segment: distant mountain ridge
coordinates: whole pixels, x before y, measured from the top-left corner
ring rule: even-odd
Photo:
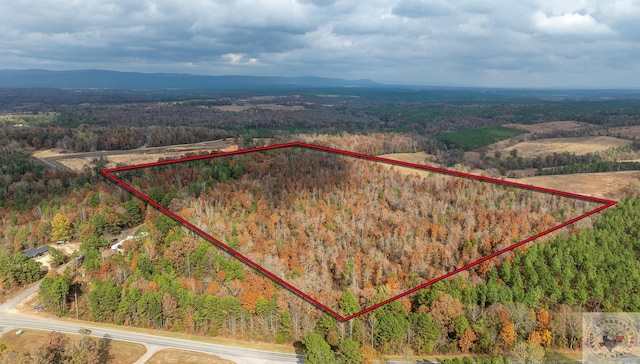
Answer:
[[[311,76],[289,77],[239,76],[213,76],[171,73],[152,73],[126,72],[102,70],[80,70],[56,71],[37,69],[27,70],[0,70],[0,88],[32,88],[36,87],[51,88],[98,88],[121,89],[206,89],[213,90],[236,89],[274,88],[315,87],[374,87],[380,85],[370,80],[349,80],[334,78],[326,78]]]

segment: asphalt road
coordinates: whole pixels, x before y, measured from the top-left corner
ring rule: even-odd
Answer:
[[[153,335],[130,332],[124,330],[108,329],[92,326],[91,322],[86,322],[81,325],[61,322],[55,319],[46,318],[22,314],[15,309],[20,303],[38,290],[40,281],[22,292],[18,295],[0,306],[0,332],[13,328],[20,329],[33,329],[77,334],[80,328],[90,329],[92,337],[112,339],[143,344],[148,347],[173,348],[177,349],[195,351],[211,354],[239,363],[256,364],[297,363],[304,363],[304,355],[289,354],[241,348],[166,337]]]
[[[202,352],[212,354],[240,363],[246,363],[251,364],[256,363],[304,363],[304,356],[300,355],[288,354],[239,348],[179,339],[117,330],[92,327],[90,322],[82,325],[64,323],[49,319],[39,319],[26,316],[9,316],[5,314],[0,314],[0,332],[10,328],[32,329],[77,334],[80,328],[91,329],[91,337],[106,338],[161,347]]]

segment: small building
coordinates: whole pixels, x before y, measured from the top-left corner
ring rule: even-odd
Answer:
[[[50,247],[48,246],[44,246],[37,248],[32,248],[21,253],[28,258],[35,258],[43,255],[49,251]]]

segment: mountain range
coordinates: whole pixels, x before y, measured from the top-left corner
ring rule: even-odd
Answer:
[[[0,70],[0,88],[94,88],[117,89],[149,89],[153,90],[166,89],[198,89],[217,90],[279,88],[291,88],[310,87],[314,88],[331,87],[374,87],[380,85],[370,80],[349,80],[334,78],[326,78],[311,76],[289,77],[239,76],[215,76],[169,73],[151,73],[125,72],[102,70],[79,70],[57,71],[34,69],[27,70]]]

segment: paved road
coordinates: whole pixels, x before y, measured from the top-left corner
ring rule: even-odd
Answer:
[[[92,326],[91,322],[76,324],[61,322],[55,319],[46,318],[22,314],[15,309],[21,302],[31,295],[37,292],[40,282],[38,282],[0,306],[0,332],[13,328],[34,329],[77,334],[80,328],[86,328],[91,330],[91,336],[101,338],[106,337],[111,339],[139,343],[149,348],[172,348],[213,354],[238,363],[257,364],[296,363],[304,363],[304,355],[289,354],[240,348],[179,339],[147,334],[143,334],[114,329],[108,329]]]
[[[94,327],[88,322],[82,325],[58,322],[54,319],[40,319],[22,315],[11,316],[4,314],[0,314],[0,332],[10,328],[34,329],[76,334],[81,327],[91,329],[91,336],[138,343],[145,345],[202,352],[212,354],[240,363],[246,363],[251,364],[256,363],[304,363],[304,357],[300,355],[288,354],[239,348],[159,336]]]

